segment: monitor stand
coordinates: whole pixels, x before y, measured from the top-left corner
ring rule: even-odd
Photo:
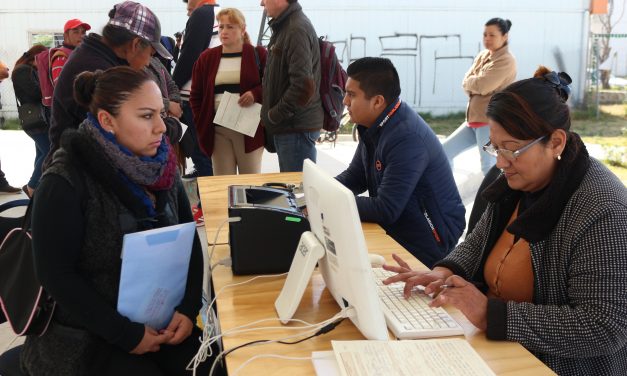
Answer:
[[[280,320],[283,324],[287,324],[294,314],[303,296],[305,290],[310,280],[318,260],[325,256],[325,249],[313,232],[309,231],[304,231],[301,237],[286,280],[284,286],[275,302],[275,307]]]

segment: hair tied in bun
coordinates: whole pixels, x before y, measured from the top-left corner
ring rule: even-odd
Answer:
[[[558,72],[552,71],[543,75],[544,79],[549,83],[555,88],[556,88],[561,98],[565,101],[567,101],[569,97],[571,92],[570,85],[572,81],[571,77],[565,72]]]

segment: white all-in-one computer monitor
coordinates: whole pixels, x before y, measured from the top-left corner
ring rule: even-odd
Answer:
[[[309,160],[304,160],[303,183],[308,215],[311,231],[303,233],[283,289],[275,303],[279,317],[285,324],[294,315],[317,262],[327,287],[338,304],[342,308],[351,307],[353,311],[349,317],[365,338],[372,340],[388,340],[388,331],[380,304],[354,195],[352,192]]]

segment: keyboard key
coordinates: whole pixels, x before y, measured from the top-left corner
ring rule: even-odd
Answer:
[[[404,339],[425,338],[458,335],[463,334],[463,328],[441,307],[435,308],[428,305],[431,299],[428,295],[417,291],[412,294],[409,299],[405,299],[403,295],[404,283],[396,283],[389,285],[384,285],[381,281],[396,274],[380,268],[372,268],[374,275],[387,324],[391,331],[399,338]]]

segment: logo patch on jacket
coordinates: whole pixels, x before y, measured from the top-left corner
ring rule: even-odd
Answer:
[[[376,170],[378,171],[382,171],[383,167],[383,166],[380,160],[376,160],[375,165]]]

